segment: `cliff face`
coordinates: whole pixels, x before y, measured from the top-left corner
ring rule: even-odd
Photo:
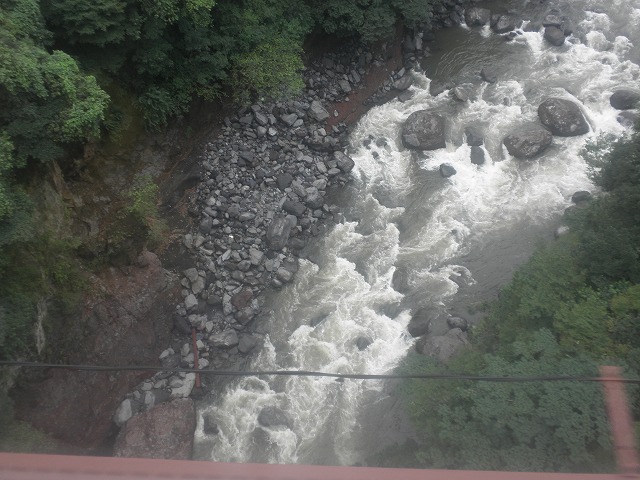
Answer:
[[[83,311],[77,320],[77,328],[84,328],[87,333],[69,359],[70,363],[106,365],[154,365],[158,363],[157,355],[167,344],[172,321],[171,316],[175,302],[176,280],[163,268],[157,256],[150,252],[143,252],[132,266],[120,268],[111,268],[98,275],[91,276],[90,292],[85,301]],[[100,448],[113,433],[112,415],[124,395],[146,375],[139,372],[97,372],[50,370],[42,381],[34,382],[18,391],[15,396],[17,416],[32,423],[36,427],[68,443],[90,449]]]

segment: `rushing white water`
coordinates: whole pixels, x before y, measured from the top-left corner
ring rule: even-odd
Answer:
[[[265,346],[251,366],[256,369],[316,370],[330,372],[385,373],[394,368],[413,344],[405,330],[413,310],[424,305],[444,311],[455,305],[461,286],[484,296],[507,277],[511,267],[524,260],[543,231],[547,237],[576,190],[595,191],[580,153],[586,142],[602,134],[620,135],[623,131],[608,100],[615,88],[638,86],[640,68],[631,61],[638,52],[633,42],[640,41],[640,0],[606,2],[569,2],[576,15],[576,32],[562,48],[548,46],[540,32],[524,32],[509,43],[483,29],[456,29],[460,44],[441,57],[434,75],[466,79],[479,69],[475,61],[494,66],[500,80],[495,84],[475,82],[475,98],[465,103],[453,101],[446,91],[435,98],[428,93],[430,78],[415,72],[414,97],[405,103],[394,101],[370,111],[358,124],[351,136],[351,156],[356,162],[355,187],[345,208],[346,221],[336,226],[316,247],[315,263],[304,260],[294,281],[271,299]],[[362,460],[368,452],[358,451],[357,415],[383,388],[380,382],[350,381],[339,382],[326,378],[263,378],[243,378],[218,395],[218,400],[200,413],[213,414],[221,431],[214,437],[204,434],[201,414],[195,439],[201,450],[206,449],[213,460],[350,464]],[[504,136],[520,127],[537,123],[537,105],[549,95],[571,99],[580,105],[592,127],[590,134],[571,138],[554,137],[552,146],[540,158],[525,162],[511,158],[501,144]],[[419,156],[401,147],[400,128],[409,114],[422,108],[440,112],[447,118],[447,147]],[[485,165],[477,166],[470,163],[470,147],[464,143],[464,130],[471,125],[485,137]],[[279,407],[291,416],[291,427],[259,427],[256,417],[265,406]],[[405,272],[410,291],[401,294],[392,287],[392,276],[399,267]],[[451,163],[458,173],[444,180],[437,171],[441,163]],[[361,351],[357,346],[358,339],[372,343]],[[367,148],[362,143],[368,138],[374,139]],[[468,66],[458,63],[469,58]]]

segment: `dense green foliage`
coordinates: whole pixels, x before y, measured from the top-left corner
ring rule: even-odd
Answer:
[[[587,157],[595,160],[594,180],[607,193],[592,201],[587,208],[576,208],[566,214],[571,232],[539,250],[520,268],[489,309],[483,323],[473,331],[473,347],[445,367],[415,355],[410,356],[401,368],[405,372],[442,371],[493,376],[580,375],[593,376],[597,374],[596,365],[606,363],[624,365],[630,373],[640,371],[640,150],[640,133],[586,152]],[[577,383],[527,383],[443,382],[439,384],[411,381],[400,387],[408,409],[424,436],[416,454],[420,464],[433,467],[532,470],[599,471],[612,468],[607,426],[600,388],[596,385]],[[631,391],[636,412],[640,413],[637,391]]]

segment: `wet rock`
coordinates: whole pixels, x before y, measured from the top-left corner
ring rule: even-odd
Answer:
[[[370,339],[361,336],[356,339],[356,347],[361,351],[365,350],[368,346],[372,343]]]
[[[448,178],[456,174],[457,172],[453,166],[449,164],[445,163],[444,163],[440,165],[439,170],[440,173],[443,178]]]
[[[269,428],[276,427],[281,427],[292,428],[292,421],[286,412],[279,408],[275,407],[264,407],[260,412],[258,416],[258,423],[262,426]]]
[[[428,337],[428,336],[422,337],[416,344],[416,350],[421,354],[435,358],[444,363],[445,363],[461,349],[468,345],[469,342],[467,334],[457,327],[448,331],[445,335]]]
[[[203,414],[203,430],[205,434],[210,435],[218,435],[219,431],[219,427],[218,426],[216,417],[210,412],[206,412],[208,413]]]
[[[402,129],[402,140],[405,147],[418,150],[432,150],[445,147],[445,123],[444,118],[427,110],[420,110],[411,114],[405,122]]]
[[[282,207],[284,211],[290,214],[298,216],[302,215],[306,209],[305,205],[299,202],[291,201],[292,200],[287,200],[283,203]]]
[[[291,230],[291,224],[285,217],[274,217],[267,230],[266,237],[269,248],[276,250],[280,250],[286,246]]]
[[[239,341],[238,346],[238,350],[243,354],[248,354],[257,346],[259,342],[259,338],[255,336],[251,335],[241,335]]]
[[[489,83],[496,83],[497,81],[497,76],[495,72],[489,68],[487,67],[483,67],[480,72],[481,78],[485,81]]]
[[[565,41],[565,36],[563,31],[559,28],[555,26],[546,26],[544,32],[544,39],[552,45],[557,46],[562,46]]]
[[[432,319],[432,312],[426,309],[420,309],[414,313],[407,327],[408,331],[412,337],[419,337],[429,333],[431,327]]]
[[[191,460],[193,438],[196,426],[196,416],[194,404],[191,399],[178,399],[171,402],[155,406],[150,410],[131,418],[124,426],[116,438],[113,455],[117,457],[125,457]]]
[[[408,89],[413,83],[413,78],[410,74],[406,74],[394,82],[393,87],[397,90],[403,91]]]
[[[640,92],[635,91],[626,89],[621,89],[616,91],[611,95],[610,99],[610,103],[612,107],[618,110],[624,110],[633,109],[640,106]]]
[[[588,191],[577,191],[572,195],[571,199],[573,203],[577,204],[590,201],[592,198],[592,194]]]
[[[511,16],[506,14],[499,14],[491,16],[491,27],[494,32],[500,34],[510,32],[516,28],[516,23],[515,19]]]
[[[532,129],[510,134],[504,138],[503,142],[510,154],[517,158],[524,159],[532,158],[542,153],[551,143],[553,138],[549,131],[542,129]]]
[[[620,113],[616,118],[621,125],[626,128],[633,128],[636,123],[640,120],[640,113],[635,110],[625,110]]]
[[[450,329],[459,329],[465,333],[469,328],[470,324],[468,320],[464,318],[456,316],[452,316],[447,318],[447,324]]]
[[[227,329],[220,333],[209,336],[209,341],[213,347],[223,349],[229,349],[238,345],[239,343],[239,339],[237,333],[234,329]]]
[[[336,162],[337,166],[342,172],[347,173],[351,172],[355,166],[355,162],[347,155],[340,151],[334,151],[333,157]]]
[[[490,23],[491,18],[491,14],[490,10],[484,8],[474,7],[470,7],[465,10],[465,23],[470,27],[474,27],[483,26]]]
[[[482,146],[484,143],[484,138],[479,132],[472,128],[468,126],[465,130],[466,143],[471,146]]]
[[[584,134],[589,131],[589,126],[579,106],[570,100],[555,97],[551,97],[543,101],[538,108],[538,114],[541,121],[554,135],[563,136],[575,136]]]
[[[477,146],[472,146],[470,152],[470,157],[471,163],[476,165],[480,165],[484,164],[485,160],[485,155],[484,151],[481,147]]]

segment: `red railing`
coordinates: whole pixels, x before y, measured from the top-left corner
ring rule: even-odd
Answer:
[[[611,427],[619,473],[615,474],[584,474],[478,471],[381,468],[292,465],[242,464],[192,461],[120,458],[0,453],[0,480],[139,480],[144,479],[239,480],[532,480],[618,480],[625,478],[640,478],[632,419],[624,391],[624,385],[619,367],[601,367],[601,375]]]

